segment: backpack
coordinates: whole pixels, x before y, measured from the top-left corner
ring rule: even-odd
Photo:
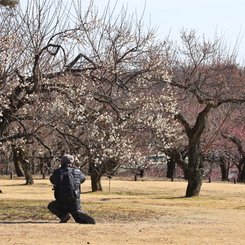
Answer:
[[[54,196],[55,194],[55,199],[60,202],[70,202],[75,200],[77,196],[76,193],[75,183],[75,179],[72,173],[73,171],[72,167],[61,171],[57,178],[57,182],[55,187],[55,191]]]

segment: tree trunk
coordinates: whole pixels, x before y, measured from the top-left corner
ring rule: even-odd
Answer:
[[[238,181],[241,182],[245,183],[245,154],[243,151],[243,157],[240,159],[239,164],[239,170],[238,177]]]
[[[117,166],[118,162],[115,159],[111,158],[112,159],[108,159],[97,166],[96,166],[95,162],[91,160],[89,166],[89,173],[91,177],[91,181],[92,189],[93,192],[100,191],[102,191],[101,178],[104,174],[106,174],[110,173],[110,176],[113,169]]]
[[[167,178],[171,178],[172,180],[174,179],[175,169],[175,162],[172,156],[168,159],[167,164]]]
[[[221,172],[222,181],[228,181],[229,173],[229,168],[226,167],[225,164],[220,164]]]
[[[15,169],[17,176],[18,177],[22,177],[24,176],[24,172],[21,164],[19,160],[18,159],[18,153],[17,148],[13,145],[12,144],[13,160]]]
[[[13,159],[15,166],[19,166],[19,164],[22,168],[23,169],[26,181],[26,185],[29,185],[34,184],[34,183],[30,168],[30,164],[26,157],[26,153],[25,152],[21,147],[17,147],[13,146]]]
[[[198,196],[201,188],[204,170],[203,169],[203,163],[202,165],[203,159],[202,154],[200,148],[201,148],[200,143],[201,137],[205,128],[206,124],[206,119],[209,112],[213,106],[214,105],[208,104],[204,107],[204,108],[198,115],[195,123],[193,127],[191,127],[191,126],[181,114],[177,115],[177,119],[181,122],[184,127],[189,141],[188,144],[188,184],[186,192],[186,197]]]
[[[95,165],[94,161],[91,161],[89,165],[89,173],[91,177],[91,184],[92,192],[101,191],[102,191],[101,179],[102,175],[100,172],[101,172],[99,168],[95,166]]]
[[[31,173],[30,164],[28,160],[24,159],[23,158],[22,164],[25,175],[26,183],[26,185],[30,185],[34,184],[33,178]]]
[[[170,160],[169,158],[170,162],[169,161],[170,166],[168,164],[168,168],[170,167],[170,169],[167,170],[170,171],[168,174],[172,173],[171,172],[171,161],[173,165],[173,178],[175,174],[175,165],[177,164],[182,170],[184,174],[184,179],[187,180],[188,180],[188,165],[185,160],[186,156],[187,147],[181,150],[179,150],[175,148],[176,149],[171,149],[170,154],[169,152]]]
[[[243,150],[243,146],[241,140],[239,138],[235,137],[230,137],[223,134],[221,135],[226,139],[227,139],[235,144],[241,157],[237,166],[239,172],[238,175],[238,181],[241,182],[245,182],[245,151]]]
[[[188,173],[189,171],[188,180],[188,184],[186,192],[186,197],[198,196],[200,192],[201,188],[204,170],[203,169],[202,158],[199,147],[200,147],[200,143],[198,142],[189,146],[188,163]]]
[[[241,182],[245,183],[245,168],[244,166],[242,170],[239,174],[238,177],[238,181]]]
[[[15,170],[18,178],[19,177],[23,177],[24,176],[24,172],[21,164],[19,161],[15,160],[15,155],[13,158],[14,158],[13,162],[14,161]]]
[[[102,175],[96,173],[92,173],[94,174],[91,174],[91,180],[92,192],[101,191],[102,191],[101,179]]]

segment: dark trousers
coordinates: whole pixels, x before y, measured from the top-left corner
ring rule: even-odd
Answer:
[[[80,207],[80,199],[78,204],[78,201],[77,201],[73,203],[61,203],[57,201],[52,201],[52,202],[48,204],[48,209],[55,215],[59,218],[61,219],[70,213],[74,219],[76,223],[85,224],[95,224],[95,220],[90,216],[84,213],[83,212]]]

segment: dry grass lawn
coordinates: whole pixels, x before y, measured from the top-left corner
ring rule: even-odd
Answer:
[[[0,179],[0,189],[4,192],[0,194],[0,244],[60,244],[123,245],[131,244],[140,245],[169,244],[193,244],[226,245],[231,244],[241,245],[245,244],[245,185],[229,183],[203,183],[200,197],[190,198],[183,198],[187,182],[149,181],[140,181],[120,180],[116,178],[111,179],[110,190],[108,178],[102,181],[104,191],[99,193],[91,193],[90,183],[88,179],[82,186],[82,205],[84,210],[96,219],[97,225],[83,225],[74,223],[72,219],[66,224],[60,224],[58,219],[49,213],[45,206],[53,199],[52,187],[48,180],[37,179],[34,185],[30,186],[22,185],[26,182],[22,179],[15,180]]]

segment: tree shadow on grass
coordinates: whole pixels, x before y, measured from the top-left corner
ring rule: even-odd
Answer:
[[[7,184],[3,186],[14,186],[12,187],[17,186],[30,186],[37,185],[39,184],[34,184],[32,185],[24,183],[20,184]]]
[[[126,199],[124,198],[101,198],[100,201],[104,201],[117,200]],[[136,199],[135,197],[134,199]]]
[[[145,199],[156,199],[154,200],[158,199],[171,200],[186,199],[191,199],[188,197],[183,196],[177,197],[171,197],[161,196],[157,196],[159,197],[154,197],[148,198],[150,197],[145,197]],[[126,198],[112,198],[108,197],[110,198],[101,198],[100,201],[104,201],[117,200],[122,200]],[[139,198],[132,198],[131,196],[130,200],[137,199]]]
[[[178,197],[156,197],[152,199],[160,199],[173,200],[184,199],[188,199],[190,198],[185,196],[182,196]]]
[[[51,221],[1,221],[0,224],[59,224],[59,222]]]

